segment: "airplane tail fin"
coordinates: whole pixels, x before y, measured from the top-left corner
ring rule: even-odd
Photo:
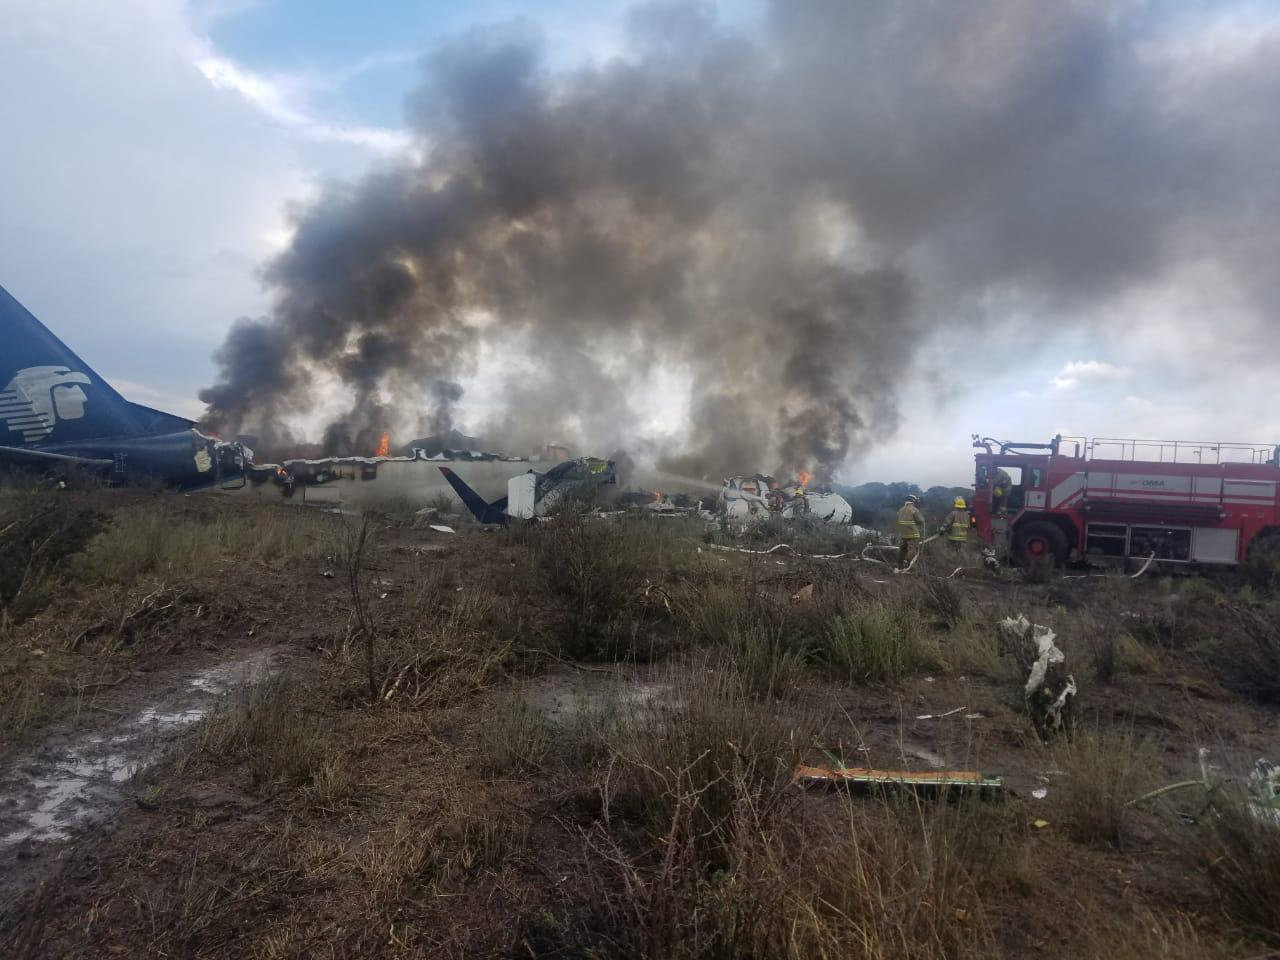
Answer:
[[[72,442],[107,437],[141,436],[190,428],[192,422],[128,402],[43,325],[12,296],[0,286],[0,388],[0,445],[33,447],[48,443]]]
[[[503,497],[491,504],[486,502],[476,491],[469,486],[450,468],[440,467],[440,471],[465,505],[481,524],[506,524],[509,518],[506,512],[507,498]]]

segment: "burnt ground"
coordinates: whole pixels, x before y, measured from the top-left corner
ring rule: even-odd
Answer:
[[[1222,830],[1242,803],[1239,782],[1259,756],[1279,757],[1273,594],[1265,583],[1163,576],[1058,578],[1039,584],[969,568],[955,578],[941,555],[904,578],[865,562],[717,551],[682,520],[565,520],[529,531],[435,533],[398,516],[373,517],[360,546],[360,519],[207,497],[80,495],[75,506],[102,516],[93,540],[31,566],[45,590],[9,599],[0,655],[0,950],[21,957],[611,957],[615,956],[1120,957],[1265,957],[1277,944],[1279,845],[1265,828],[1236,843]],[[1016,653],[1000,653],[996,622],[1018,612],[1055,630],[1080,689],[1074,732],[1043,743],[1026,717]],[[974,769],[1005,777],[998,799],[847,795],[789,783],[799,762],[919,770]],[[1129,806],[1154,788],[1199,776],[1203,747],[1214,791],[1194,786]]]

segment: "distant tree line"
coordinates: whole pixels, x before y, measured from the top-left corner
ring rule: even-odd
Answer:
[[[935,486],[923,491],[918,485],[905,482],[882,483],[871,482],[855,486],[836,485],[832,488],[849,502],[853,510],[852,521],[858,525],[892,532],[897,512],[909,494],[921,497],[920,508],[925,515],[931,532],[937,529],[953,507],[954,499],[959,496],[969,502],[973,494],[972,488]]]

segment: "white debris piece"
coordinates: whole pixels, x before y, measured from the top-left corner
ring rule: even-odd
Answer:
[[[1025,686],[1025,694],[1029,696],[1043,685],[1050,664],[1065,662],[1065,654],[1055,645],[1056,634],[1046,628],[1035,624],[1034,629],[1038,631],[1035,640],[1038,650],[1038,655]]]
[[[922,720],[939,719],[951,716],[964,710],[965,706],[962,705],[940,714],[929,714],[919,715],[914,718],[917,720]]]
[[[1073,676],[1065,673],[1065,655],[1056,644],[1056,634],[1047,627],[1029,622],[1024,614],[1015,618],[1007,617],[999,623],[1002,651],[1013,651],[1024,668],[1029,666],[1028,677],[1024,687],[1024,696],[1029,711],[1042,737],[1071,724],[1073,700],[1078,691]],[[1029,647],[1034,647],[1035,656],[1033,661]]]
[[[450,534],[455,533],[455,530],[450,526],[439,524],[430,524],[429,527],[432,530],[437,532]]]
[[[1016,618],[1008,617],[1001,621],[999,626],[1006,639],[1016,642],[1028,643],[1033,642],[1037,648],[1037,656],[1026,682],[1024,692],[1028,697],[1042,686],[1050,664],[1065,662],[1065,655],[1056,645],[1056,634],[1048,628],[1028,621],[1023,613]]]
[[[1078,691],[1073,676],[1068,675],[1065,685],[1051,705],[1046,709],[1046,723],[1049,728],[1056,730],[1062,726],[1062,712],[1067,705],[1068,698],[1075,696]]]
[[[537,475],[530,471],[508,479],[508,502],[506,510],[510,517],[522,519],[531,519],[537,514]]]

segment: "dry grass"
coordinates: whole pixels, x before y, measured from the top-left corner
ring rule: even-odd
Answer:
[[[638,645],[639,628],[660,618],[657,612],[669,606],[664,590],[651,597],[651,589],[696,564],[696,544],[668,523],[651,517],[627,517],[613,523],[595,519],[568,506],[554,520],[523,533],[542,589],[556,604],[559,616],[555,645],[559,654],[576,659],[634,659],[652,654],[643,644]]]
[[[1122,848],[1129,842],[1138,811],[1128,804],[1151,788],[1154,753],[1148,744],[1138,739],[1131,730],[1108,730],[1095,728],[1088,730],[1077,729],[1073,739],[1059,748],[1055,760],[1065,774],[1052,787],[1056,801],[1064,809],[1067,833],[1078,842]]]
[[[555,731],[542,712],[530,704],[524,692],[518,689],[497,700],[494,707],[494,716],[487,733],[483,769],[496,776],[508,776],[540,769],[554,745]]]
[[[464,880],[482,869],[496,867],[526,840],[528,823],[481,808],[462,797],[452,796],[433,808],[416,808],[405,812],[389,825],[373,831],[339,861],[351,866],[368,890],[370,900],[390,908],[413,888],[416,893],[447,897]]]
[[[362,597],[363,617],[356,617],[353,612],[343,630],[334,639],[330,654],[350,678],[366,685],[372,671],[374,694],[372,700],[383,704],[418,706],[450,702],[473,694],[498,676],[512,656],[512,646],[496,617],[494,586],[483,576],[471,579],[461,589],[447,586],[444,564],[419,561],[409,576],[394,583],[377,570],[361,565],[351,569],[352,582]],[[403,595],[402,601],[391,607],[383,601],[393,590]]]
[[[710,871],[696,843],[667,836],[656,859],[630,855],[614,840],[600,832],[588,838],[596,866],[589,886],[599,894],[564,919],[552,938],[559,955],[694,958],[928,958],[964,960],[995,955],[995,945],[979,893],[1000,890],[1003,864],[1022,860],[1023,836],[1009,829],[1003,811],[967,804],[943,806],[891,805],[835,796],[800,818],[792,807],[785,818],[776,817],[774,804],[746,781],[739,781],[723,856]]]
[[[342,744],[327,722],[312,707],[315,692],[307,692],[283,678],[273,678],[243,689],[201,723],[187,761],[200,758],[218,764],[242,764],[247,768],[250,788],[260,793],[270,793],[278,789],[299,788],[307,798],[320,807],[332,807],[344,801],[354,788]]]
[[[96,508],[59,491],[38,492],[6,489],[0,495],[0,629],[25,619],[43,607],[56,592],[60,569],[83,550],[102,525],[103,516]]]
[[[1043,807],[1057,830],[1030,831],[1027,804],[947,803],[800,791],[789,783],[796,761],[815,759],[816,743],[846,741],[845,721],[864,730],[877,757],[884,746],[883,722],[925,686],[848,690],[848,684],[896,684],[920,671],[969,674],[976,703],[1023,684],[997,656],[992,618],[1061,603],[1066,621],[1109,623],[1107,637],[1063,625],[1078,676],[1092,674],[1087,696],[1115,697],[1096,681],[1142,670],[1144,622],[1107,620],[1113,608],[1161,609],[1148,587],[1085,582],[1056,589],[910,577],[870,585],[865,565],[697,553],[698,537],[681,523],[643,519],[614,524],[571,515],[527,529],[421,546],[414,530],[387,530],[356,571],[365,619],[344,630],[345,585],[313,576],[325,615],[302,631],[324,654],[294,668],[309,678],[306,691],[279,680],[240,694],[193,734],[192,750],[165,767],[135,856],[108,839],[95,849],[98,871],[60,887],[47,956],[111,945],[170,956],[489,956],[847,958],[954,960],[1020,955],[1210,958],[1233,956],[1225,919],[1252,932],[1275,926],[1278,850],[1223,815],[1181,830],[1203,886],[1155,843],[1144,846],[1143,883],[1120,908],[1104,882],[1068,943],[1065,920],[1038,942],[1035,924],[1062,903],[1061,877],[1110,878],[1156,817],[1124,805],[1144,790],[1152,752],[1113,722],[1032,758],[1018,752],[1030,739],[1012,716],[984,712],[984,755],[1009,776],[1050,760],[1063,769]],[[118,566],[98,566],[95,577],[142,569],[182,591],[193,565],[243,558],[274,563],[293,549],[286,533],[264,546],[245,540],[231,519],[180,517],[178,544],[164,545],[143,525]],[[628,667],[582,666],[584,701],[555,724],[531,704],[524,681],[556,658],[635,659],[639,650],[670,658],[643,689],[627,688]],[[1206,639],[1201,613],[1224,601],[1170,602],[1169,634],[1149,669],[1162,673]],[[111,657],[125,631],[93,634],[86,653]],[[335,537],[322,530],[305,550],[343,562]],[[374,636],[374,701],[365,695],[367,636]],[[13,699],[15,713],[39,709],[38,685]],[[930,721],[899,736],[945,738],[947,728]],[[1211,888],[1224,909],[1212,918],[1187,911],[1201,909]],[[1257,720],[1256,708],[1215,701],[1214,706]],[[1157,893],[1171,898],[1154,916],[1144,912]],[[1261,615],[1266,603],[1235,597],[1242,607]],[[205,782],[184,797],[182,784],[197,775]],[[942,739],[920,745],[952,754]],[[273,594],[281,619],[294,611]]]
[[[1268,952],[1234,938],[1214,937],[1198,929],[1191,919],[1181,912],[1143,910],[1133,916],[1102,924],[1092,923],[1083,924],[1079,955],[1090,960],[1239,960],[1242,956],[1262,960],[1269,956]]]
[[[1203,874],[1225,913],[1251,934],[1280,947],[1280,821],[1248,805],[1242,790],[1229,788],[1216,794],[1212,806],[1190,834],[1184,830],[1178,838],[1191,864]]]
[[[167,578],[191,578],[219,564],[231,561],[273,562],[322,557],[336,553],[338,523],[332,515],[304,508],[281,507],[239,511],[225,510],[212,514],[180,514],[176,511],[135,509],[116,513],[108,527],[92,541],[73,567],[73,577],[90,582],[129,582],[144,574],[153,574]]]
[[[1258,703],[1272,706],[1280,705],[1280,631],[1275,620],[1278,607],[1274,604],[1263,606],[1222,601],[1219,605],[1220,617],[1216,639],[1209,647],[1208,657],[1227,688]]]
[[[696,679],[676,685],[668,701],[654,700],[618,716],[619,724],[611,739],[610,772],[600,786],[604,820],[615,814],[641,822],[664,842],[691,842],[711,858],[726,849],[735,806],[746,790],[761,803],[774,803],[789,781],[795,765],[809,747],[820,726],[811,703],[792,703],[784,713],[755,701],[745,677],[728,665],[718,664],[714,670],[695,673]]]

